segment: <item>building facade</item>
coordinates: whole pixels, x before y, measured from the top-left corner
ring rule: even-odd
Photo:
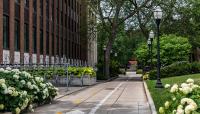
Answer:
[[[29,63],[38,64],[50,64],[68,62],[72,64],[85,64],[89,58],[88,57],[88,40],[87,29],[84,28],[87,27],[87,5],[85,0],[0,0],[0,63],[15,64],[31,64]]]

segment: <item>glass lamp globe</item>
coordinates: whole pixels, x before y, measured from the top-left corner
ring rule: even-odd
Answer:
[[[154,38],[154,32],[151,30],[149,34],[149,38],[152,39]]]
[[[159,19],[159,21],[162,17],[163,13],[161,8],[159,7],[161,6],[156,6],[155,10],[154,11],[154,17],[155,19]]]

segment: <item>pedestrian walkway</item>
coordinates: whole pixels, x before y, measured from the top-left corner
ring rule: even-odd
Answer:
[[[127,72],[127,74],[119,77],[119,78],[113,81],[105,83],[102,83],[86,89],[77,93],[75,93],[68,95],[56,100],[56,101],[51,104],[36,108],[35,112],[31,114],[151,114],[150,108],[146,96],[144,89],[143,83],[140,77],[133,72]]]

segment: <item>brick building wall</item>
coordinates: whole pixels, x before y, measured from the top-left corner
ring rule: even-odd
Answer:
[[[86,19],[87,21],[86,4],[85,0],[22,0],[0,0],[0,63],[6,63],[10,64],[17,63],[22,63],[20,64],[29,63],[57,63],[64,62],[79,63],[87,61],[87,32],[83,28],[87,26]]]

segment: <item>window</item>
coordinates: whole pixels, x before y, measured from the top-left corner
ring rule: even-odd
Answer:
[[[58,56],[59,52],[59,39],[58,35],[56,40],[57,46],[57,53],[56,53]]]
[[[52,55],[54,55],[54,47],[55,49],[54,42],[54,34],[52,34],[52,43],[51,41],[52,45]]]
[[[49,18],[49,0],[46,0],[46,16],[48,20]]]
[[[43,15],[43,0],[40,0],[40,13],[42,17]]]
[[[36,53],[37,53],[37,39],[36,32],[36,28],[34,26],[33,31],[33,52]]]
[[[63,38],[61,36],[61,56],[63,56],[63,46],[64,42],[63,44]]]
[[[15,0],[15,3],[20,3],[20,0]]]
[[[3,0],[3,13],[5,14],[9,14],[9,0]]]
[[[28,9],[29,5],[29,0],[24,0],[24,4],[26,8],[27,7]]]
[[[19,21],[17,20],[15,20],[15,38],[14,42],[15,46],[15,51],[19,51],[20,49],[20,37],[19,34],[20,36],[19,32],[20,34]]]
[[[24,50],[25,52],[29,52],[29,31],[28,24],[25,24],[24,27]]]
[[[36,14],[37,10],[37,6],[36,8],[37,2],[37,0],[33,0],[33,10]]]
[[[52,0],[52,18],[51,16],[53,23],[54,21],[54,0]]]
[[[5,16],[4,14],[3,19],[3,48],[5,49],[9,49],[9,20],[8,16]]]
[[[44,45],[43,40],[43,31],[41,29],[40,34],[40,54],[43,54],[43,43]]]
[[[46,54],[49,55],[49,33],[47,31],[46,36]]]

